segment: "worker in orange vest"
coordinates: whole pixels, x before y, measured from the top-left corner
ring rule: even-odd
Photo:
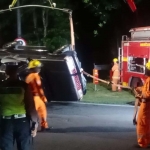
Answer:
[[[28,67],[30,74],[26,77],[25,81],[30,85],[34,98],[36,110],[37,110],[39,117],[41,121],[41,131],[46,131],[50,129],[48,126],[47,119],[47,112],[45,103],[47,103],[47,100],[45,96],[44,92],[42,88],[41,81],[41,77],[40,79],[39,72],[41,71],[42,63],[40,61],[36,60],[31,60],[28,65]]]
[[[112,68],[112,83],[115,83],[113,84],[112,85],[112,91],[117,91],[118,89],[118,87],[114,84],[119,84],[120,77],[120,73],[119,69],[118,60],[117,58],[114,58],[113,61],[114,64]]]

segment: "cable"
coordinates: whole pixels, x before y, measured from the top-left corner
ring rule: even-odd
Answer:
[[[16,5],[17,0],[13,0],[11,5],[9,5],[9,9],[11,12],[11,8],[14,7],[15,3]]]
[[[52,1],[50,0],[48,0],[50,4],[51,7],[53,7]]]
[[[38,7],[42,8],[53,9],[62,11],[70,14],[72,11],[72,10],[64,8],[65,9],[51,7],[42,5],[25,5],[23,6],[19,6],[11,8],[13,10],[21,8],[34,7]],[[2,9],[1,11],[0,9],[0,13],[7,12],[5,11],[10,11],[10,9]]]

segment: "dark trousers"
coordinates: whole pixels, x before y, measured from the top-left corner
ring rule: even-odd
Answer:
[[[0,149],[3,150],[13,150],[14,143],[15,141],[17,142],[17,146],[18,150],[30,150],[30,146],[31,146],[30,142],[31,138],[30,123],[28,119],[26,118],[21,118],[19,119],[1,119],[1,127],[0,146],[1,144]]]

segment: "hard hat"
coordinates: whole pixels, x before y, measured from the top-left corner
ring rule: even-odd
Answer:
[[[42,67],[42,63],[38,60],[31,60],[28,65],[28,69],[40,67]]]
[[[114,57],[113,62],[117,62],[118,60],[119,59],[115,58]]]
[[[150,59],[146,64],[146,67],[149,71],[150,69]]]

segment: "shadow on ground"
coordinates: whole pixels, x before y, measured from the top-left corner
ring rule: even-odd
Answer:
[[[135,101],[131,101],[133,102],[129,102],[126,104],[133,105],[134,107]]]
[[[61,128],[56,128],[56,129],[54,128],[49,131],[51,133],[68,133],[83,132],[81,133],[86,132],[134,132],[135,130],[134,128],[130,128],[116,127],[94,127],[90,126],[92,127],[77,127]]]

